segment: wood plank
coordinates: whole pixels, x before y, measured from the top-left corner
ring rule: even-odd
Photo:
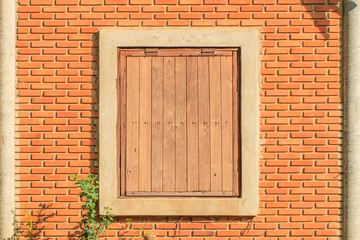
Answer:
[[[177,57],[175,60],[175,85],[176,93],[175,91],[176,99],[175,107],[176,123],[176,179],[176,191],[187,191],[187,142],[186,107],[186,57]]]
[[[172,57],[165,57],[164,60],[164,125],[163,129],[164,133],[164,137],[163,164],[163,191],[168,192],[175,191],[175,76],[174,69],[175,59]]]
[[[151,58],[147,57],[140,57],[140,107],[139,112],[140,116],[139,125],[139,191],[151,191]]]
[[[210,102],[209,75],[209,57],[198,57],[198,92],[199,98],[198,102],[199,114],[199,191],[210,191],[210,174],[211,170],[210,147],[210,123],[209,119],[210,115]]]
[[[187,158],[188,184],[188,191],[198,191],[199,184],[198,174],[199,170],[198,157],[198,130],[199,132],[198,123],[198,90],[197,67],[197,57],[187,57],[187,139],[188,137],[187,144],[188,154]]]
[[[240,147],[240,138],[239,123],[240,117],[239,119],[240,114],[239,103],[240,97],[239,92],[240,94],[239,87],[239,74],[238,53],[237,51],[234,51],[232,60],[233,60],[232,64],[233,74],[233,144],[234,142],[233,149],[233,186],[233,192],[236,197],[240,195],[240,168],[239,169],[240,163],[240,157],[239,153]]]
[[[119,181],[119,187],[117,193],[118,197],[125,194],[126,170],[126,166],[125,162],[126,158],[126,91],[127,93],[126,86],[126,57],[123,51],[118,51],[118,72],[117,91],[118,97],[117,95],[119,109],[117,121],[117,139],[119,139],[117,143],[117,160],[118,158],[117,165],[118,165],[117,178]]]
[[[209,68],[210,72],[209,76],[210,82],[210,137],[211,171],[211,192],[218,192],[222,191],[222,150],[221,143],[222,139],[221,128],[221,92],[220,69],[220,57],[209,57]]]
[[[232,134],[233,136],[232,127],[232,93],[233,95],[232,88],[233,77],[232,75],[232,57],[221,57],[221,89],[222,117],[222,159],[223,181],[223,191],[233,191],[233,149]]]
[[[214,48],[183,48],[179,49],[179,48],[175,49],[163,48],[147,48],[145,51],[142,47],[138,49],[120,49],[126,51],[126,55],[129,56],[135,56],[139,57],[146,56],[150,56],[151,52],[154,53],[156,52],[156,56],[161,57],[179,57],[177,56],[190,57],[190,56],[197,57],[203,55],[203,56],[207,55],[216,56],[232,56],[232,52],[237,49],[235,48],[218,49]]]
[[[126,191],[138,191],[138,159],[139,155],[138,146],[138,138],[139,104],[139,58],[133,57],[128,57],[127,60],[127,139],[126,162]]]
[[[152,136],[152,183],[151,190],[157,192],[162,191],[162,171],[163,163],[162,165],[163,157],[163,95],[163,57],[153,57],[152,60]]]
[[[233,192],[127,192],[126,194],[127,196],[140,197],[188,197],[228,197],[233,196]]]

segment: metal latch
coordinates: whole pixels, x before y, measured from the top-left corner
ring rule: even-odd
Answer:
[[[201,54],[204,55],[213,55],[215,53],[215,49],[209,48],[202,48],[201,50]]]
[[[156,56],[158,52],[158,48],[145,48],[145,56]]]

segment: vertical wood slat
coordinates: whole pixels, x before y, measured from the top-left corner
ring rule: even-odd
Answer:
[[[139,191],[151,191],[151,105],[151,58],[147,57],[140,57],[140,92],[139,127]]]
[[[126,187],[127,191],[138,191],[138,155],[139,157],[138,148],[138,137],[139,106],[139,58],[131,57],[127,57],[127,63],[128,69],[132,70],[127,72],[127,132],[126,162]]]
[[[210,138],[209,125],[210,109],[209,96],[210,92],[209,85],[209,57],[198,57],[198,95],[199,123],[198,128],[199,126],[199,191],[210,191],[210,169],[211,171],[210,162]]]
[[[220,69],[220,57],[216,56],[214,57],[209,57],[209,66],[210,72],[209,76],[210,82],[210,145],[211,153],[210,151],[211,167],[211,192],[222,192],[222,143],[221,125],[222,127],[221,118],[221,92]]]
[[[152,124],[152,156],[151,160],[152,184],[152,191],[157,192],[162,191],[162,179],[163,157],[163,103],[164,105],[163,96],[164,96],[163,92],[164,78],[163,63],[164,57],[153,57],[152,60]]]
[[[118,93],[119,91],[118,102],[119,100],[120,113],[118,116],[118,125],[117,127],[118,137],[120,137],[120,141],[118,143],[118,147],[117,156],[119,160],[119,166],[120,168],[118,174],[118,178],[120,181],[120,187],[118,193],[119,196],[125,195],[126,181],[126,124],[127,126],[126,119],[126,106],[127,102],[126,99],[127,95],[126,78],[127,72],[126,57],[124,52],[120,52],[119,57],[119,75],[120,79]]]
[[[239,174],[240,170],[239,165],[239,145],[240,141],[239,130],[239,124],[240,120],[239,115],[239,98],[240,100],[239,91],[239,84],[238,80],[239,76],[238,69],[238,55],[237,51],[233,51],[232,61],[233,93],[233,149],[233,193],[235,196],[239,196],[240,192],[239,186],[241,186],[240,181]]]
[[[232,84],[233,80],[232,71],[232,57],[221,57],[221,87],[222,95],[221,93],[222,113],[222,153],[223,187],[223,191],[233,191],[233,186],[232,182],[233,180],[233,153],[232,130],[232,93]]]
[[[170,192],[175,191],[175,77],[174,66],[175,62],[173,57],[165,57],[164,60],[164,113],[163,125],[163,162],[163,191]]]
[[[188,57],[187,60],[187,147],[188,151],[187,162],[188,187],[188,191],[198,191],[198,156],[198,95],[197,62],[197,57]]]
[[[187,121],[186,114],[187,116],[186,107],[187,106],[186,99],[186,73],[187,65],[185,57],[177,57],[175,60],[175,84],[176,93],[175,91],[176,99],[175,107],[176,123],[176,180],[176,191],[187,191]]]

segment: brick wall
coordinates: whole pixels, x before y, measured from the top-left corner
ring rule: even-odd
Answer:
[[[77,174],[84,175],[97,172],[96,127],[97,123],[98,29],[107,27],[258,27],[262,44],[261,57],[261,147],[262,157],[260,161],[260,213],[256,218],[200,217],[183,217],[133,218],[135,228],[146,228],[161,238],[206,239],[296,239],[341,239],[342,171],[342,106],[340,70],[340,37],[341,17],[338,0],[150,0],[18,0],[17,43],[17,63],[18,71],[16,115],[16,188],[17,214],[19,221],[26,221],[25,211],[32,216],[40,239],[70,239],[79,235],[80,208],[79,189],[75,187],[70,175]],[[117,218],[107,235],[110,240],[135,233],[124,231],[125,218]],[[25,230],[26,226],[22,224],[20,229]]]

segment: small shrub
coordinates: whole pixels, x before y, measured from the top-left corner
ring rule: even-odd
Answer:
[[[80,223],[80,226],[83,231],[83,233],[79,239],[91,240],[95,240],[99,238],[99,234],[105,233],[109,228],[108,227],[113,219],[114,215],[109,213],[109,208],[105,206],[106,214],[101,216],[97,210],[97,205],[99,197],[99,182],[96,175],[89,174],[86,179],[79,179],[76,174],[72,177],[75,179],[75,183],[80,187],[81,191],[80,196],[81,198],[85,197],[85,201],[81,208],[83,209],[82,215],[82,219]]]

